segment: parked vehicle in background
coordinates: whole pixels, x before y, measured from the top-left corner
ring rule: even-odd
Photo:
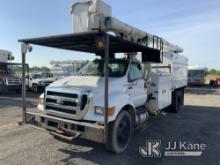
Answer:
[[[30,73],[28,77],[27,75],[26,82],[26,83],[28,87],[29,90],[30,88],[33,92],[37,93],[42,91],[46,88],[45,87],[49,85],[55,81],[55,78],[54,78],[52,73]]]
[[[85,60],[77,61],[66,60],[68,61],[51,61],[50,64],[52,65],[52,69],[51,67],[50,71],[56,79],[59,79],[67,76],[71,76],[76,75],[79,70],[89,62],[90,61]]]
[[[18,75],[20,70],[21,73],[21,64],[19,63],[10,63],[9,61],[15,60],[14,59],[14,55],[13,57],[12,52],[5,50],[0,50],[0,92],[10,91],[14,91],[17,93],[21,93],[21,86],[22,84],[21,77]]]
[[[190,86],[195,85],[200,85],[202,86],[206,84],[206,77],[208,73],[208,68],[206,67],[194,66],[190,66],[188,69],[188,84],[189,86],[192,85]]]
[[[214,79],[210,79],[209,85],[212,87],[220,87],[220,76],[218,77],[217,77]]]

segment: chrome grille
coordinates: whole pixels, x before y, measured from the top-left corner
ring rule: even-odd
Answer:
[[[78,94],[64,93],[57,92],[49,91],[48,90],[47,95],[56,96],[58,96],[70,98],[78,98]]]
[[[62,113],[63,115],[63,113],[72,115],[76,115],[80,112],[80,108],[79,95],[74,93],[75,94],[70,93],[66,93],[50,91],[47,91],[45,100],[46,102],[46,108],[47,112],[60,113],[58,114]]]
[[[6,80],[6,85],[20,85],[21,84],[21,80],[19,78],[13,77],[8,77],[4,80]]]

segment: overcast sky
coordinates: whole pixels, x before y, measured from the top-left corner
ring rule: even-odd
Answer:
[[[113,7],[113,15],[123,21],[129,24],[137,27],[145,31],[162,37],[184,48],[184,55],[188,57],[191,65],[195,65],[197,64],[211,68],[220,69],[220,0],[171,0],[167,1],[163,0],[138,0],[134,1],[128,0],[107,0],[105,1]],[[52,35],[70,33],[72,32],[72,21],[70,11],[70,7],[73,1],[71,0],[0,0],[0,49],[4,49],[11,50],[14,54],[17,62],[21,61],[20,50],[20,45],[16,40],[23,38],[35,37]],[[49,66],[49,60],[76,60],[91,59],[95,57],[87,54],[80,53],[46,48],[35,46],[32,53],[28,55],[27,61],[32,66]]]

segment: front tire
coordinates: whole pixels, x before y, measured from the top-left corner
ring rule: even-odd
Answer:
[[[108,149],[117,154],[119,154],[125,151],[129,144],[132,132],[132,119],[130,113],[126,111],[122,111],[117,117],[115,121],[109,124],[108,139]]]
[[[32,85],[32,90],[34,93],[38,93],[39,91],[38,86],[35,84]]]

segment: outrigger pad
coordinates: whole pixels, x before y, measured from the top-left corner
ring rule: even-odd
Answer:
[[[22,42],[27,44],[31,44],[49,47],[54,48],[83,52],[96,54],[100,54],[101,55],[105,53],[105,49],[101,49],[97,47],[97,39],[101,38],[106,39],[104,38],[109,37],[109,54],[120,53],[125,53],[142,52],[144,61],[147,62],[161,62],[160,55],[160,51],[140,44],[125,40],[119,37],[103,32],[85,32],[87,33],[66,34],[62,35],[50,36],[42,37],[38,38],[24,39],[19,40],[19,42]]]

